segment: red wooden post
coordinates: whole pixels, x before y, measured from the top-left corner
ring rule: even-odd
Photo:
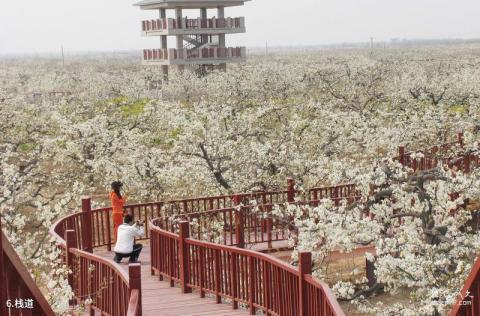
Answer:
[[[142,316],[142,304],[141,283],[141,264],[139,263],[131,263],[133,264],[129,264],[129,287],[130,295],[133,290],[138,290],[139,292],[139,305],[136,316]]]
[[[187,244],[186,243],[186,239],[190,237],[189,226],[189,222],[185,221],[180,222],[179,241],[179,250],[180,272],[180,281],[181,285],[182,293],[191,293],[192,289],[186,285],[190,280],[189,268],[190,270],[190,252]]]
[[[215,277],[215,287],[216,303],[219,304],[221,303],[221,282],[220,277],[221,279],[220,254],[220,250],[216,249],[214,251],[215,271],[214,269]]]
[[[237,247],[242,248],[244,248],[245,243],[244,236],[244,220],[243,222],[244,215],[244,211],[243,207],[237,208],[240,204],[240,196],[236,195],[233,198],[233,200],[235,208],[235,230]]]
[[[156,239],[156,234],[152,233],[150,236],[150,246],[149,244],[150,249],[151,259],[151,263],[150,268],[151,276],[155,276],[155,272],[153,268],[154,267],[154,263],[156,263],[157,256],[157,252],[156,252],[159,246],[160,246]],[[155,244],[155,248],[154,246]]]
[[[270,291],[272,290],[272,286],[271,282],[269,265],[270,263],[266,261],[262,261],[263,267],[263,300],[264,306],[266,309],[266,316],[272,315],[268,312],[268,311],[270,307]]]
[[[398,147],[399,160],[400,164],[405,165],[405,147],[403,145]]]
[[[69,286],[70,286],[73,291],[75,291],[74,284],[74,259],[73,255],[70,251],[71,248],[76,248],[77,246],[76,241],[75,230],[71,229],[67,229],[65,232],[65,236],[64,237],[66,241],[66,256],[67,266],[71,272],[72,273],[69,273],[67,278]],[[70,300],[70,305],[74,305],[75,304],[75,300],[74,298]]]
[[[375,266],[374,263],[366,259],[366,276],[368,280],[368,285],[370,289],[376,282],[375,270]]]
[[[312,270],[312,256],[311,252],[299,252],[298,256],[299,276],[299,290],[298,288],[299,294],[299,316],[308,316],[308,294],[306,293],[305,274],[311,274]]]
[[[175,270],[175,264],[174,266],[175,258],[175,254],[174,249],[175,243],[174,245],[174,240],[168,238],[166,242],[168,243],[169,249],[169,257],[168,255],[169,262],[168,262],[170,281],[170,287],[174,287],[175,285],[175,281],[173,278]]]
[[[318,204],[318,194],[317,190],[314,189],[312,192],[313,194],[312,200],[314,201],[313,206],[318,206],[319,202]]]
[[[111,211],[107,211],[106,214],[106,221],[107,239],[107,250],[110,251],[111,251],[111,246],[112,242],[111,231],[110,212]],[[113,226],[113,223],[112,224]]]
[[[230,253],[230,264],[231,282],[230,287],[231,285],[231,289],[230,289],[232,297],[232,308],[234,309],[238,309],[238,302],[236,299],[238,296],[237,289],[238,281],[236,255],[234,252]]]
[[[249,311],[250,315],[255,315],[256,313],[256,309],[254,305],[255,299],[254,301],[255,295],[255,278],[256,272],[254,264],[254,259],[252,256],[248,256],[248,269],[249,275],[248,273],[249,278],[248,282],[249,288],[248,287],[249,307]]]
[[[458,132],[457,136],[457,140],[459,144],[462,149],[464,148],[464,136],[463,132]]]
[[[287,202],[292,203],[295,201],[295,180],[292,178],[288,178],[287,181]]]
[[[273,224],[272,213],[272,205],[268,205],[267,208],[268,216],[266,220],[267,222],[266,221],[267,228],[266,226],[267,238],[267,245],[269,249],[272,248],[272,228]]]
[[[467,153],[464,158],[464,164],[463,168],[464,173],[470,173],[470,154]]]
[[[2,284],[0,286],[0,314],[3,315],[8,315],[6,307],[6,303],[7,299],[6,295],[7,289],[7,285],[5,281],[4,280],[6,280],[6,275],[4,261],[3,238],[3,231],[1,226],[1,219],[0,222],[0,280],[3,280]]]
[[[204,249],[203,247],[199,247],[200,265],[200,287],[199,291],[200,293],[200,297],[203,298],[205,297],[205,290],[204,292],[205,284],[205,266],[206,268],[205,261],[205,254]]]
[[[92,233],[93,233],[92,226],[92,218],[91,205],[91,201],[90,197],[83,197],[82,200],[83,224],[82,227],[82,242],[83,250],[90,252],[90,253],[93,252],[92,241],[93,238]]]
[[[183,201],[183,210],[184,214],[187,214],[188,212],[188,208],[187,201]]]

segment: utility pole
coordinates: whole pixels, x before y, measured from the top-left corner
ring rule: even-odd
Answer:
[[[63,44],[61,47],[62,62],[63,67],[65,67],[65,62],[64,51]]]
[[[265,56],[268,56],[268,43],[266,40],[265,45]]]
[[[373,47],[374,43],[374,37],[370,37],[370,47],[373,52],[374,45]]]

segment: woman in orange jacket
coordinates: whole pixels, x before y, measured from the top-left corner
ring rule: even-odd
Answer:
[[[124,207],[126,200],[126,198],[122,196],[120,191],[123,183],[119,181],[115,181],[111,183],[112,192],[110,194],[111,203],[113,212],[112,213],[113,222],[114,226],[114,233],[115,241],[117,238],[117,231],[119,226],[123,223],[123,219],[125,214]]]

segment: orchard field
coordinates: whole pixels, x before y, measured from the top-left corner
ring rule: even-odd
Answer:
[[[383,189],[375,191],[372,198],[365,200],[374,218],[355,216],[362,212],[363,203],[335,205],[325,200],[316,207],[293,206],[275,209],[274,216],[290,220],[297,232],[291,262],[295,262],[297,250],[313,251],[315,276],[328,282],[343,306],[353,304],[355,311],[373,315],[443,315],[451,308],[480,249],[480,234],[468,224],[472,217],[472,210],[460,209],[452,216],[450,211],[468,200],[480,201],[480,178],[477,170],[469,174],[439,168],[427,174],[414,174],[388,157],[396,156],[399,144],[413,151],[456,140],[458,130],[463,132],[466,151],[478,147],[480,127],[480,44],[380,50],[328,50],[251,56],[247,64],[232,66],[226,73],[218,72],[200,78],[188,71],[182,74],[171,73],[168,82],[162,82],[159,69],[142,67],[137,56],[70,57],[64,63],[55,59],[0,59],[0,204],[3,226],[11,242],[44,290],[58,313],[66,311],[71,293],[65,279],[65,269],[57,263],[57,252],[51,244],[48,229],[57,218],[78,210],[81,195],[91,195],[96,205],[105,204],[110,183],[120,178],[126,185],[130,202],[230,193],[283,187],[287,178],[295,178],[298,191],[311,187],[355,182],[363,196],[372,196],[372,184]],[[350,252],[361,245],[375,245],[377,255],[365,254],[376,268],[376,283],[369,287],[355,257],[343,265],[343,276],[335,275],[335,265],[326,259],[331,251]],[[392,221],[402,218],[401,225],[392,232]]]

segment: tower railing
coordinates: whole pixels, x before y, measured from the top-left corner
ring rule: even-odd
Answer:
[[[207,30],[218,29],[240,29],[245,28],[245,17],[236,17],[234,18],[197,18],[193,19],[185,18],[178,19],[170,18],[159,19],[145,20],[141,22],[142,26],[142,31],[147,32],[168,30],[191,29],[203,29]]]
[[[203,47],[205,48],[183,49],[147,49],[143,50],[143,59],[146,61],[160,61],[183,60],[208,59],[210,60],[221,59],[241,59],[246,58],[246,47]]]

